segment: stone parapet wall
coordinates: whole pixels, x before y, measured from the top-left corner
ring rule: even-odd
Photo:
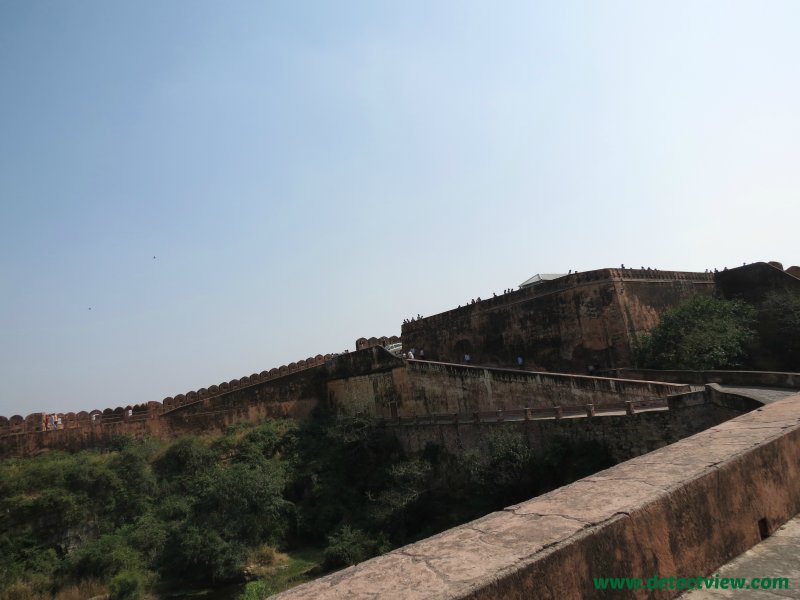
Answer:
[[[791,389],[800,389],[800,373],[760,371],[716,370],[703,371],[639,369],[633,368],[621,368],[613,370],[609,373],[619,377],[642,380],[705,385],[712,383],[735,386],[750,387],[775,387]]]
[[[652,575],[683,577],[705,576],[759,542],[764,532],[769,534],[800,511],[800,396],[793,396],[716,426],[671,445],[633,459],[549,493],[277,595],[276,600],[323,600],[363,598],[482,600],[535,598],[545,600],[609,598],[609,591],[594,589],[594,577],[637,577],[646,582]],[[678,589],[617,591],[619,598],[671,598],[678,595]]]
[[[401,338],[398,336],[381,336],[383,337],[357,338],[355,345],[357,351],[377,346],[384,347],[388,345],[401,342]]]
[[[445,413],[462,413],[591,404],[601,406],[632,400],[666,399],[668,396],[691,392],[687,385],[562,374],[491,368],[414,360],[409,360],[377,373],[366,373],[357,377],[334,379],[328,383],[328,396],[334,408],[345,413],[364,413],[375,417],[388,419]]]

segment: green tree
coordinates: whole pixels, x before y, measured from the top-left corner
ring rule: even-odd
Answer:
[[[685,300],[664,314],[659,324],[648,333],[641,335],[634,349],[634,355],[637,366],[648,368],[673,369],[694,369],[703,370],[738,367],[745,360],[747,345],[755,339],[754,325],[755,310],[740,300],[726,300],[697,295]]]
[[[786,291],[774,291],[767,295],[758,310],[758,328],[760,336],[759,350],[770,357],[768,368],[793,371],[800,369],[800,294]]]
[[[492,510],[529,497],[536,483],[533,453],[522,434],[503,427],[490,430],[479,442],[475,448],[467,452],[464,457],[470,476],[476,501],[483,505],[484,509]]]

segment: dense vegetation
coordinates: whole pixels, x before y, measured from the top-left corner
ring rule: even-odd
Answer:
[[[0,462],[0,600],[87,598],[104,591],[114,600],[165,594],[173,584],[216,585],[248,576],[260,578],[248,586],[244,598],[260,598],[320,572],[347,565],[560,485],[612,464],[605,449],[593,444],[555,444],[546,456],[534,456],[523,437],[499,428],[472,451],[456,458],[431,445],[421,454],[407,457],[392,438],[362,418],[335,420],[321,416],[301,426],[289,420],[231,426],[225,435],[181,438],[168,445],[120,439],[113,449],[74,453],[49,452],[32,458]]]
[[[782,291],[772,291],[759,303],[749,304],[739,300],[728,300],[697,295],[684,301],[664,314],[659,324],[648,333],[641,336],[634,351],[636,364],[641,367],[667,369],[719,369],[742,368],[794,371],[800,369],[800,295]]]

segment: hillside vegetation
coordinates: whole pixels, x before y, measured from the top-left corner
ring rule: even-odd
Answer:
[[[556,444],[546,456],[534,456],[522,437],[499,428],[472,451],[456,458],[431,445],[420,455],[404,455],[395,440],[363,418],[335,419],[321,415],[301,425],[289,420],[238,424],[219,436],[181,438],[169,444],[120,438],[111,449],[75,453],[49,452],[30,458],[0,462],[0,600],[75,599],[107,594],[113,599],[163,597],[176,586],[214,586],[254,578],[243,598],[261,598],[329,570],[348,565],[534,495],[611,465],[608,453],[596,444]]]

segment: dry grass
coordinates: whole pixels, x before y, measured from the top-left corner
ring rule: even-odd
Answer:
[[[97,581],[91,580],[86,580],[77,585],[67,587],[59,591],[53,598],[53,600],[88,600],[99,596],[105,597],[107,590],[105,585]]]
[[[75,585],[68,586],[58,591],[55,595],[51,595],[49,592],[38,589],[33,585],[29,583],[16,583],[3,590],[0,594],[0,600],[87,600],[99,597],[105,598],[107,591],[105,585],[97,581],[91,580],[87,580]]]
[[[260,578],[269,573],[275,570],[275,568],[286,563],[289,559],[288,555],[280,552],[268,544],[264,544],[251,552],[248,557],[247,566],[247,571],[251,577]]]

